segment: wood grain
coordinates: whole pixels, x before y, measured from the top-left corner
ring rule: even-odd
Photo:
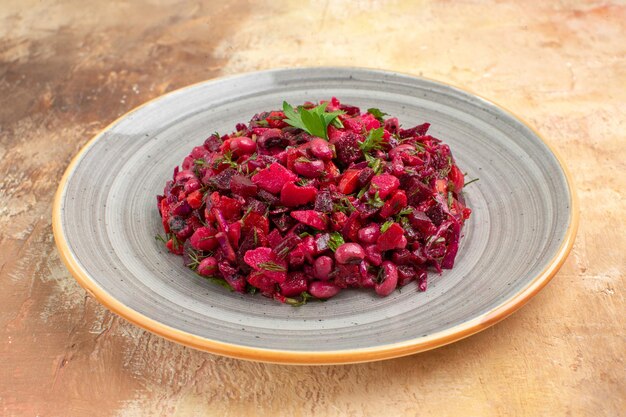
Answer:
[[[624,282],[626,239],[624,232],[626,173],[626,5],[622,2],[568,1],[556,2],[388,1],[268,2],[191,3],[173,0],[158,5],[149,1],[78,2],[10,0],[0,4],[0,290],[0,414],[10,416],[131,416],[154,415],[250,416],[507,415],[565,415],[614,416],[626,414],[625,318]],[[62,266],[52,240],[50,209],[54,190],[69,160],[94,133],[124,112],[171,89],[216,76],[266,68],[306,65],[359,65],[401,71],[462,85],[504,105],[532,123],[562,153],[574,176],[581,203],[581,225],[574,251],[552,283],[522,310],[500,324],[464,341],[419,355],[377,363],[326,367],[293,367],[242,362],[191,350],[155,337],[114,316],[87,295]]]

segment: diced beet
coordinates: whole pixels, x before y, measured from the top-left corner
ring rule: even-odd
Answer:
[[[401,243],[401,239],[404,235],[404,231],[400,225],[396,223],[392,223],[390,227],[384,232],[380,236],[377,241],[377,245],[378,249],[382,252],[393,249],[397,248]]]
[[[205,149],[211,152],[217,152],[222,144],[222,142],[221,138],[217,135],[211,135],[205,140],[204,145]]]
[[[259,270],[258,264],[262,263],[266,263],[272,261],[273,259],[272,253],[272,249],[270,248],[261,247],[253,250],[248,251],[244,256],[244,260],[248,265],[254,269]]]
[[[248,198],[246,203],[243,208],[244,211],[247,212],[250,210],[250,212],[254,212],[258,214],[264,214],[267,212],[268,208],[267,204],[264,203],[256,199],[252,198]]]
[[[287,262],[280,258],[273,252],[271,248],[261,247],[247,252],[244,256],[244,261],[252,268],[258,271],[262,271],[264,275],[279,283],[284,281],[286,278],[287,266]]]
[[[317,195],[317,188],[310,186],[305,186],[301,187],[297,186],[292,182],[288,182],[283,185],[280,195],[281,203],[288,207],[295,207],[307,204],[314,201]]]
[[[351,118],[346,118],[343,122],[344,127],[349,130],[353,132],[360,133],[365,129],[365,125],[362,120],[360,116],[355,117]]]
[[[196,209],[200,207],[203,203],[202,199],[203,195],[201,191],[200,190],[196,190],[189,194],[186,199],[187,202],[192,209]]]
[[[333,212],[331,216],[331,229],[334,231],[338,231],[342,229],[348,219],[348,217],[345,213],[341,212]]]
[[[305,275],[300,272],[296,272],[288,274],[287,279],[283,282],[279,284],[281,292],[281,294],[287,297],[294,297],[299,295],[304,292],[308,290],[308,282]]]
[[[281,259],[285,259],[291,251],[295,249],[302,241],[300,237],[294,234],[288,234],[272,249],[276,256]]]
[[[234,249],[237,250],[239,246],[239,241],[241,237],[242,229],[242,227],[241,222],[237,221],[238,222],[231,223],[228,227],[227,235],[230,242]]]
[[[363,153],[359,146],[359,139],[361,135],[353,132],[343,131],[330,140],[330,141],[335,147],[337,155],[337,160],[342,166],[346,167],[352,163],[357,161],[363,158]],[[330,135],[330,128],[329,130],[329,137]]]
[[[409,216],[409,221],[412,226],[416,229],[424,236],[432,235],[436,232],[437,228],[426,214],[422,212],[414,210]]]
[[[447,216],[444,211],[442,206],[440,205],[435,205],[426,211],[426,215],[427,215],[436,227],[440,226],[446,218]]]
[[[391,260],[397,265],[411,265],[417,262],[417,260],[415,256],[412,252],[404,248],[396,250],[392,253]]]
[[[358,187],[361,188],[367,186],[375,174],[373,169],[369,167],[365,167],[359,172],[358,179]]]
[[[394,216],[407,206],[407,198],[405,192],[401,190],[399,190],[388,200],[385,203],[380,212],[380,216],[383,218]]]
[[[321,212],[331,212],[333,208],[333,203],[330,191],[327,189],[321,189],[317,194],[314,207],[315,210]]]
[[[238,274],[237,270],[231,266],[226,262],[219,262],[218,267],[220,272],[225,281],[236,291],[241,293],[245,292],[246,285],[246,281],[242,276]]]
[[[192,209],[192,207],[186,202],[188,201],[183,200],[173,205],[170,209],[170,214],[174,216],[186,216],[191,213]]]
[[[283,240],[283,238],[280,233],[277,229],[273,229],[267,236],[268,243],[271,248],[276,248],[276,246],[280,244]]]
[[[271,294],[275,292],[276,282],[271,279],[265,275],[262,271],[253,271],[248,275],[247,279],[248,283],[254,287],[258,288],[262,293],[267,294]]]
[[[318,250],[316,245],[316,241],[314,237],[310,236],[307,236],[302,239],[302,242],[298,246],[302,251],[306,259],[309,263],[313,263],[313,258],[317,253]]]
[[[425,135],[428,130],[430,126],[430,123],[424,123],[422,124],[409,129],[401,129],[399,130],[399,134],[400,138],[404,138],[421,136]]]
[[[384,200],[393,193],[399,188],[400,184],[399,180],[395,176],[388,174],[380,174],[373,177],[371,181],[370,189],[370,193],[374,195],[377,191],[380,198]]]
[[[208,251],[215,249],[218,245],[217,239],[215,238],[216,230],[210,227],[201,227],[196,230],[190,239],[190,243],[193,248],[197,250]]]
[[[327,225],[328,221],[327,216],[323,213],[313,210],[303,210],[301,211],[291,211],[291,217],[292,217],[300,222],[317,229],[323,231],[327,229]]]
[[[431,197],[432,193],[431,189],[416,177],[404,176],[402,183],[402,189],[406,191],[407,196],[408,204],[415,206],[417,206],[423,202]]]
[[[398,265],[398,285],[401,287],[406,285],[413,280],[417,278],[417,272],[416,268],[410,265]]]
[[[358,287],[359,285],[361,275],[360,272],[360,268],[358,264],[338,264],[332,274],[333,281],[332,282],[336,285],[341,288],[354,287]]]
[[[228,168],[218,174],[211,177],[205,180],[205,184],[209,185],[209,186],[223,191],[230,190],[231,186],[231,180],[233,176],[237,174],[236,170],[232,168]]]
[[[409,143],[404,143],[406,144],[401,144],[397,146],[393,149],[388,152],[390,159],[394,159],[397,156],[399,156],[404,153],[408,153],[411,154],[416,152],[416,150],[415,146]]]
[[[266,236],[269,232],[269,223],[268,218],[256,212],[250,211],[243,219],[243,223],[242,232],[245,234],[249,233],[254,227],[259,228]]]
[[[185,170],[178,172],[174,177],[175,181],[179,183],[185,182],[190,180],[193,179],[197,180],[197,178],[195,174],[192,170]]]
[[[278,214],[269,216],[271,220],[274,225],[280,232],[285,233],[293,227],[298,222],[294,218],[285,212]]]
[[[202,186],[201,182],[198,179],[194,178],[189,180],[184,184],[184,192],[188,194],[200,189]]]
[[[258,187],[248,177],[241,175],[237,174],[231,178],[230,187],[231,191],[235,194],[239,195],[243,197],[251,197],[256,195]]]
[[[166,244],[166,248],[172,253],[178,255],[182,255],[183,253],[183,245],[174,241],[173,239],[169,239]]]
[[[281,165],[277,163],[272,163],[269,167],[260,171],[252,177],[252,181],[261,188],[271,193],[276,194],[281,190],[285,183],[290,182],[294,182],[298,180],[298,176]]]
[[[222,196],[217,207],[222,213],[224,217],[227,221],[231,221],[239,219],[241,215],[241,208],[242,206],[240,202],[232,198],[226,196]]]
[[[356,191],[359,183],[359,178],[360,170],[348,169],[343,174],[339,182],[338,187],[338,191],[344,194],[350,194]]]
[[[342,229],[342,234],[350,240],[353,241],[358,241],[358,232],[362,225],[362,221],[358,212],[353,212],[348,218],[345,222]]]
[[[296,247],[295,249],[291,251],[288,255],[288,261],[289,267],[291,270],[295,269],[299,269],[304,265],[305,261],[305,257],[303,251],[300,247]]]
[[[268,205],[274,205],[279,204],[279,198],[273,194],[265,190],[261,189],[257,191],[257,198],[258,196],[260,200]]]

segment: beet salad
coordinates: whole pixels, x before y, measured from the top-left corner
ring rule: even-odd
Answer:
[[[343,104],[333,98],[318,104],[308,102],[296,108],[284,101],[282,110],[258,113],[248,124],[237,124],[235,132],[225,135],[215,133],[190,152],[157,199],[166,238],[161,238],[170,252],[182,256],[185,265],[204,277],[238,292],[259,293],[281,302],[298,305],[314,299],[327,299],[348,288],[365,288],[385,296],[415,280],[420,291],[426,291],[428,269],[440,272],[453,267],[464,222],[471,216],[463,198],[464,174],[457,166],[448,146],[428,133],[429,123],[404,129],[398,120],[373,107],[362,113],[358,107]]]

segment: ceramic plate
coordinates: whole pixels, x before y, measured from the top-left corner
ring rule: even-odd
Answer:
[[[572,246],[577,224],[576,200],[563,165],[542,138],[521,121],[490,102],[450,86],[396,73],[350,68],[313,68],[265,71],[209,81],[178,90],[150,102],[118,119],[85,146],[71,163],[60,184],[54,207],[54,233],[63,261],[84,288],[112,311],[152,332],[185,345],[223,355],[261,361],[308,364],[362,362],[405,355],[437,347],[476,333],[512,313],[542,288],[557,271]],[[428,291],[419,293],[414,283],[382,299],[372,292],[344,291],[333,299],[296,308],[261,297],[238,294],[204,280],[182,265],[181,258],[167,253],[154,236],[162,231],[155,198],[185,155],[214,131],[231,132],[237,122],[247,121],[257,112],[280,107],[283,100],[295,103],[328,99],[333,96],[362,108],[376,107],[399,118],[403,125],[410,126],[427,121],[432,124],[430,133],[448,142],[460,167],[471,177],[481,179],[465,189],[467,202],[474,212],[466,226],[455,268],[440,275],[431,272]]]

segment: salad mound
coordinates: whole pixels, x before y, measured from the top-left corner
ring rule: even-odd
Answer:
[[[238,123],[235,131],[226,135],[215,133],[190,152],[157,199],[166,238],[161,238],[170,252],[182,256],[185,265],[204,277],[238,292],[260,293],[284,303],[299,305],[311,299],[327,299],[347,288],[368,288],[383,297],[415,280],[420,291],[427,289],[427,267],[440,272],[453,267],[464,222],[471,214],[463,199],[464,175],[457,166],[448,146],[428,133],[428,122],[404,130],[396,119],[372,107],[363,113],[358,107],[343,104],[334,98],[318,105],[308,102],[295,109],[284,101],[282,111],[259,112],[248,124]]]

